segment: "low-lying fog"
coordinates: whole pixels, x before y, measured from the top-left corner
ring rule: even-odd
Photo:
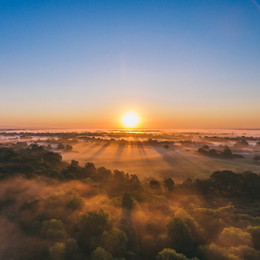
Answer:
[[[110,145],[106,143],[104,144],[93,144],[86,143],[82,144],[76,144],[73,148],[75,152],[64,152],[62,155],[64,160],[71,161],[73,158],[83,164],[87,161],[93,162],[96,166],[104,166],[111,169],[117,168],[137,175],[142,178],[143,177],[158,176],[163,177],[170,174],[176,179],[181,179],[207,176],[215,170],[222,170],[227,169],[236,171],[246,170],[250,170],[259,172],[260,166],[255,164],[249,159],[237,159],[229,160],[212,158],[206,157],[197,153],[196,149],[178,146],[171,147],[168,149],[158,146],[140,146],[125,144],[127,145],[114,144]]]
[[[87,162],[92,162],[99,167],[102,166],[112,169],[118,169],[123,170],[132,174],[136,174],[141,178],[149,177],[153,176],[158,177],[174,177],[175,180],[182,180],[187,178],[206,177],[216,170],[231,170],[237,172],[248,170],[259,173],[260,171],[260,164],[258,160],[254,160],[255,156],[260,155],[260,130],[225,130],[169,131],[154,131],[148,130],[135,132],[119,131],[110,131],[74,132],[68,132],[32,131],[3,131],[0,135],[0,143],[5,144],[10,144],[20,142],[26,142],[27,144],[36,143],[43,145],[49,145],[50,149],[60,152],[64,160],[69,161],[76,160],[83,164]],[[232,152],[243,156],[243,158],[227,158],[212,156],[207,156],[198,152],[198,148],[208,145],[210,149],[221,151],[224,146],[228,146]],[[56,149],[59,143],[66,145],[71,145],[72,149]],[[248,144],[240,144],[242,139]]]

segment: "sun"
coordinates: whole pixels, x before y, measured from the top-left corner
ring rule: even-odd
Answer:
[[[132,128],[137,127],[140,122],[140,118],[137,113],[133,112],[129,112],[125,114],[124,114],[122,118],[122,122],[124,126],[124,127],[128,128]]]

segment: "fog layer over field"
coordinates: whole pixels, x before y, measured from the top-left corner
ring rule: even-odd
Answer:
[[[260,172],[260,165],[258,160],[254,160],[255,156],[260,156],[260,130],[169,130],[165,131],[155,130],[140,130],[136,131],[120,130],[95,130],[90,131],[76,130],[26,130],[4,130],[0,136],[0,142],[6,143],[27,142],[28,144],[35,143],[43,145],[50,145],[51,149],[60,153],[65,161],[77,160],[82,166],[86,161],[95,163],[98,166],[104,166],[111,169],[120,169],[132,174],[136,174],[141,178],[152,177],[173,177],[177,180],[183,180],[187,178],[201,178],[209,176],[214,170],[222,170],[226,169],[238,172],[249,170],[256,172]],[[234,154],[241,155],[241,158],[233,158],[222,156],[205,156],[205,154],[199,153],[198,149],[206,145],[211,149],[222,151],[227,145]],[[59,144],[67,145],[71,145],[73,149],[57,149]]]
[[[85,163],[87,161],[93,162],[99,166],[103,165],[112,169],[117,168],[132,173],[136,174],[142,178],[152,176],[164,177],[168,175],[180,180],[190,177],[190,178],[207,176],[214,170],[219,170],[228,169],[236,171],[246,170],[260,171],[259,165],[255,165],[254,162],[246,159],[238,159],[229,161],[222,159],[211,158],[203,156],[197,153],[197,149],[192,147],[175,146],[168,149],[166,149],[161,146],[149,146],[125,144],[114,144],[110,145],[106,143],[102,144],[97,143],[93,145],[88,143],[74,145],[75,152],[64,152],[62,155],[65,161],[69,161],[73,159],[77,160],[81,163]]]

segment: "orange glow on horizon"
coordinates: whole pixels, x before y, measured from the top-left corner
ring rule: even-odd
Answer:
[[[50,113],[49,111],[36,109],[32,111],[25,110],[17,112],[11,110],[9,114],[4,114],[0,115],[0,128],[7,128],[11,127],[16,128],[67,128],[98,129],[136,128],[135,127],[147,129],[163,129],[186,128],[210,128],[260,128],[258,117],[258,110],[254,108],[254,111],[242,111],[242,107],[240,110],[226,112],[218,111],[209,111],[193,110],[186,108],[177,108],[173,111],[151,108],[151,106],[144,107],[138,107],[138,110],[142,116],[138,116],[139,118],[138,124],[124,123],[123,120],[124,114],[118,113],[118,107],[125,111],[131,111],[121,105],[114,107],[107,107],[106,110],[94,110],[90,113],[88,109],[81,110],[68,108]]]

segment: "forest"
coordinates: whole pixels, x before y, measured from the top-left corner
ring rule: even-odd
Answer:
[[[9,146],[0,146],[0,259],[51,259],[130,260],[134,259],[155,260],[242,260],[260,260],[260,176],[250,171],[238,173],[228,170],[216,171],[206,178],[187,178],[180,182],[171,177],[163,178],[148,177],[143,179],[134,174],[129,174],[119,169],[111,170],[104,167],[97,167],[92,163],[86,161],[84,165],[75,160],[65,162],[60,154],[37,144],[25,145],[21,142]]]

